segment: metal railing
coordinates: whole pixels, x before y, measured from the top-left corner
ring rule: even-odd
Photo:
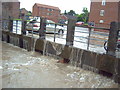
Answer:
[[[98,27],[81,26],[75,26],[74,36],[71,37],[74,37],[74,41],[72,42],[76,42],[72,45],[75,46],[76,46],[75,43],[79,43],[79,46],[81,43],[85,44],[87,50],[90,50],[90,47],[93,46],[100,47],[104,47],[104,43],[107,39],[108,41],[109,32],[110,28]],[[51,40],[50,41],[59,43],[66,44],[66,43],[68,24],[51,23],[45,22],[45,28],[43,28],[46,35],[45,35],[47,40]],[[23,34],[23,31],[25,31],[25,32],[24,36],[25,35],[31,36],[35,38],[40,38],[39,33],[40,28],[41,30],[40,20],[39,22],[33,21],[31,22],[32,21],[28,21],[27,20],[25,25],[23,22],[26,22],[20,19],[15,19],[11,21],[14,22],[12,24],[12,32],[18,34]],[[10,22],[10,20],[5,20],[5,18],[2,22],[3,30],[9,30],[11,20]],[[64,30],[63,29],[64,33],[60,34],[59,33],[59,28],[56,27],[61,26],[63,26]],[[95,29],[104,30],[106,31],[107,29],[107,32],[100,32],[95,30]],[[30,22],[32,25],[31,28],[31,30],[28,29]],[[37,26],[35,28],[33,23],[40,24]],[[54,26],[52,27],[48,27],[48,25]],[[34,29],[36,28],[37,30]]]

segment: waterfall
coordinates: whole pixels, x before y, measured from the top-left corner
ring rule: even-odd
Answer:
[[[35,46],[37,39],[35,37],[32,43],[33,45],[31,50],[34,52],[35,50]],[[33,38],[32,37],[32,39],[33,39]]]
[[[118,81],[118,73],[119,75],[118,71],[118,67],[119,69],[118,64],[119,64],[118,59],[115,60],[114,69],[113,78],[116,82],[116,78]]]
[[[82,67],[82,60],[83,50],[81,50],[80,55],[80,57],[78,61],[79,61],[78,66],[78,67]]]
[[[28,41],[24,40],[23,41],[23,48],[28,50]]]
[[[10,43],[13,44],[14,44],[14,41],[12,36],[10,36]]]
[[[43,51],[43,55],[46,55],[46,52],[47,48],[46,50],[47,46],[46,48],[47,44],[47,41],[44,40],[44,46]]]
[[[70,60],[70,64],[74,66],[73,62],[74,62],[73,58],[74,60],[74,56],[73,51],[74,53],[73,49],[73,47],[69,58]]]

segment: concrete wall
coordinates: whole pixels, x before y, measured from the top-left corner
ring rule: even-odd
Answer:
[[[41,51],[44,52],[45,55],[49,55],[50,54],[58,56],[65,59],[69,59],[71,63],[75,66],[90,70],[95,71],[93,72],[103,73],[101,74],[109,76],[114,77],[115,81],[120,83],[120,68],[116,66],[120,65],[120,58],[117,58],[109,55],[103,54],[101,54],[85,50],[84,50],[77,48],[68,46],[64,46],[61,44],[59,44],[47,41],[38,39],[36,42],[35,50],[37,51]],[[116,80],[115,78],[116,76]]]
[[[77,48],[60,44],[44,40],[40,39],[37,39],[36,43],[35,40],[30,37],[25,36],[21,35],[19,35],[7,32],[8,31],[3,31],[2,36],[2,40],[15,45],[20,47],[23,48],[28,49],[26,50],[31,51],[33,47],[33,46],[35,42],[35,51],[39,52],[45,55],[49,55],[56,56],[61,58],[70,60],[70,61],[74,66],[81,67],[81,68],[90,70],[95,72],[102,73],[104,75],[111,76],[115,81],[120,83],[120,66],[119,68],[120,62],[120,58],[117,58],[109,55],[103,54],[101,54],[85,50],[84,50]]]
[[[35,40],[30,37],[24,36],[25,35],[20,35],[13,33],[11,33],[7,31],[2,31],[2,41],[7,41],[5,42],[10,43],[16,46],[18,46],[22,48],[29,50],[27,51],[32,51],[33,49],[34,41]]]

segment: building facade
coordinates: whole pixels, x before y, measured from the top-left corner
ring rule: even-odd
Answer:
[[[53,20],[54,22],[58,22],[60,17],[60,9],[57,7],[46,5],[35,3],[33,7],[32,15],[35,16],[43,17],[49,19],[49,20]]]
[[[20,14],[18,15],[20,15],[20,19],[29,20],[29,18],[31,15],[31,11],[27,11],[25,8],[21,8],[20,10]]]
[[[11,18],[11,19],[15,18],[19,18],[19,12],[20,6],[20,2],[2,2],[2,18],[5,19]]]
[[[28,15],[28,11],[24,8],[21,8],[20,11],[20,16],[23,16]]]
[[[110,23],[114,21],[116,22],[120,22],[120,0],[111,1],[109,0],[98,0],[98,2],[94,1],[96,0],[91,0],[91,5],[89,18],[89,22],[93,22],[94,21],[95,22],[95,26],[98,27],[110,28]]]

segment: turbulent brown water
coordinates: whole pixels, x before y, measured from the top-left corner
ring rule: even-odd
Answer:
[[[89,71],[78,68],[76,68],[70,65],[66,64],[57,63],[58,60],[51,57],[41,55],[40,53],[34,52],[28,52],[25,50],[14,46],[6,43],[5,42],[1,42],[3,47],[1,48],[0,49],[2,51],[0,55],[2,55],[2,64],[0,67],[0,71],[4,71],[2,73],[2,75],[0,75],[0,81],[2,78],[2,87],[5,88],[118,88],[118,84],[109,78],[103,76]]]

